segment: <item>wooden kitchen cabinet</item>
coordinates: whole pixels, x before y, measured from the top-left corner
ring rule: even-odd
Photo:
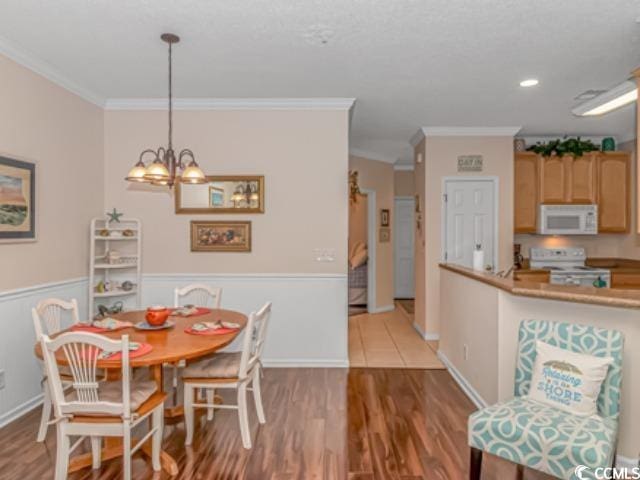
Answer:
[[[555,156],[543,157],[530,152],[517,152],[515,156],[514,171],[514,233],[535,233],[539,204],[597,204],[599,217],[599,233],[626,233],[630,231],[631,193],[631,158],[629,152],[591,152],[576,158],[569,156],[559,157]]]
[[[626,152],[607,152],[598,154],[597,183],[597,198],[599,221],[598,230],[602,233],[626,233],[630,231],[631,189],[630,154]]]
[[[535,233],[536,229],[538,210],[538,158],[537,154],[530,152],[517,152],[515,155],[514,174],[514,223],[515,233]]]
[[[575,158],[569,155],[562,156],[539,157],[540,173],[540,203],[545,204],[596,204],[597,192],[597,176],[598,152],[591,152]]]
[[[520,271],[516,270],[513,275],[514,276],[514,280],[532,283],[550,283],[550,272],[547,271],[533,270]]]
[[[564,157],[553,156],[547,157],[538,156],[539,170],[539,199],[541,204],[562,204],[567,203],[568,175],[569,164]]]
[[[565,157],[565,161],[570,165],[567,167],[568,185],[566,195],[567,202],[573,204],[593,204],[597,203],[597,173],[599,152],[592,152],[576,158],[570,157]]]

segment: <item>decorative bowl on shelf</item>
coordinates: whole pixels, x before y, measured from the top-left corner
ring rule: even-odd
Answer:
[[[160,326],[164,324],[170,315],[170,310],[163,306],[153,306],[148,308],[145,317],[147,323],[153,326]]]

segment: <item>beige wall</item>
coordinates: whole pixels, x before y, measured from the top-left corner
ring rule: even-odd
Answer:
[[[3,267],[0,276],[0,291],[50,282],[86,276],[88,272],[89,223],[91,218],[103,214],[103,110],[66,91],[33,72],[0,55],[0,111],[5,112],[0,118],[0,155],[36,162],[36,196],[37,242],[0,244],[0,263]]]
[[[414,312],[414,326],[424,334],[425,330],[426,308],[426,289],[427,291],[425,239],[426,238],[425,227],[425,201],[426,183],[424,157],[425,147],[425,140],[423,139],[414,147],[414,191],[416,195],[415,231],[414,238],[414,265],[415,287]]]
[[[413,171],[409,171],[396,170],[394,173],[394,196],[403,196],[412,197],[415,193],[415,177]]]
[[[379,242],[378,230],[380,226],[380,209],[389,209],[391,214],[391,221],[393,221],[394,195],[393,172],[393,165],[385,162],[371,160],[350,155],[349,164],[349,169],[358,171],[358,177],[360,188],[374,190],[376,194],[376,236],[377,240],[376,247],[376,307],[381,308],[393,306],[394,302],[393,265],[393,234],[390,242],[384,243]]]
[[[441,318],[446,320],[442,322],[438,348],[472,386],[486,403],[492,404],[498,401],[498,375],[489,373],[498,371],[498,289],[483,283],[477,282],[447,270],[440,269],[441,303]]]
[[[585,247],[588,257],[611,257],[640,259],[640,234],[638,234],[637,181],[637,160],[635,152],[636,148],[636,140],[618,144],[618,150],[632,152],[631,169],[632,173],[631,188],[631,229],[629,234],[600,234],[596,236],[544,236],[524,234],[514,235],[514,242],[522,244],[522,251],[525,257],[529,257],[529,249],[533,247],[544,247],[549,248],[561,246],[576,247]]]
[[[497,269],[501,270],[511,265],[513,256],[513,137],[509,136],[427,136],[424,142],[424,174],[420,168],[415,170],[417,183],[424,181],[424,186],[418,185],[422,192],[425,228],[424,239],[425,246],[423,266],[416,264],[416,270],[424,269],[425,283],[416,293],[418,297],[424,293],[424,313],[420,316],[416,315],[416,321],[426,335],[433,336],[439,334],[440,314],[439,303],[440,293],[438,264],[441,260],[442,192],[443,177],[460,175],[457,171],[457,159],[459,155],[479,154],[483,156],[484,164],[483,171],[478,173],[464,173],[463,176],[494,176],[498,178],[499,187],[498,196],[498,248]],[[417,289],[420,284],[416,282]]]
[[[352,251],[354,246],[358,243],[363,243],[366,245],[368,240],[367,217],[368,200],[366,195],[357,195],[357,202],[350,202],[349,207],[349,228],[348,249],[349,255]]]
[[[192,149],[206,174],[260,174],[265,176],[265,213],[252,215],[175,215],[172,194],[165,190],[131,184],[122,180],[142,149],[166,144],[166,111],[106,111],[105,116],[106,208],[116,207],[130,216],[141,218],[143,226],[143,271],[149,273],[346,273],[347,265],[348,200],[348,111],[239,111],[177,111],[174,117],[174,143],[177,149],[185,147]],[[252,220],[253,245],[251,253],[207,253],[190,251],[189,220]],[[335,249],[335,262],[317,262],[314,249]]]
[[[640,350],[634,347],[640,343],[640,330],[638,326],[638,311],[633,309],[616,308],[551,300],[520,297],[450,271],[441,269],[441,298],[442,314],[446,321],[442,323],[439,350],[487,404],[512,398],[517,354],[518,327],[522,319],[534,319],[563,322],[572,322],[621,331],[625,336],[625,348],[623,360],[623,381],[618,454],[631,459],[637,459],[640,448],[640,430],[636,427],[640,418],[640,377],[636,373],[640,367]],[[465,344],[468,350],[467,360],[462,356]],[[465,302],[459,301],[463,293]]]

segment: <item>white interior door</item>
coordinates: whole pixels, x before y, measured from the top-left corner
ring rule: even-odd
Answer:
[[[394,221],[394,288],[395,298],[414,298],[414,218],[415,200],[412,198],[395,198]]]
[[[445,223],[443,231],[445,232],[443,257],[446,262],[459,264],[471,268],[473,264],[473,251],[478,243],[484,252],[484,264],[495,267],[495,248],[497,240],[495,198],[495,179],[475,179],[446,179],[444,191],[444,219]]]

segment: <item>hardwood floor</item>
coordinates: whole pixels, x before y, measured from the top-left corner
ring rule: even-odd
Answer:
[[[249,451],[242,449],[236,416],[230,411],[216,411],[214,422],[208,423],[202,418],[191,447],[185,448],[183,424],[165,427],[165,447],[179,462],[180,472],[176,479],[194,479],[305,480],[309,479],[368,480],[466,479],[469,453],[466,437],[466,418],[475,408],[446,370],[360,369],[267,369],[262,383],[267,424],[259,428],[253,408],[249,410],[255,448]],[[0,479],[9,480],[52,479],[55,449],[55,429],[51,427],[45,444],[35,443],[40,410],[35,410],[0,431]],[[70,476],[72,480],[86,479],[115,480],[120,478],[121,460],[106,461],[98,472],[87,469]],[[495,458],[485,458],[483,480],[515,479],[515,467]],[[154,473],[144,458],[137,454],[133,463],[133,479],[170,479],[165,473]],[[525,478],[540,480],[546,477],[526,471]],[[232,398],[223,393],[226,401],[232,402]]]

